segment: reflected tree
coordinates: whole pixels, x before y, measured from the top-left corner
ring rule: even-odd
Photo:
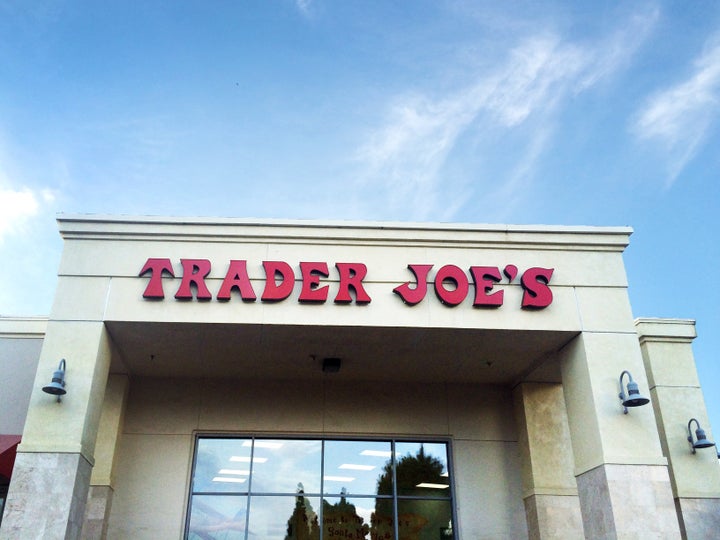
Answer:
[[[284,540],[319,540],[320,535],[319,533],[318,516],[314,511],[308,498],[304,496],[304,488],[302,483],[298,483],[297,492],[294,511],[287,523],[287,533]]]
[[[364,518],[358,515],[356,507],[347,501],[346,496],[347,493],[344,487],[341,494],[340,501],[334,504],[330,504],[327,500],[323,500],[323,537],[326,539],[332,539],[339,538],[351,540],[361,540],[366,539],[371,527],[366,524]]]
[[[422,483],[447,484],[447,479],[443,476],[444,464],[436,457],[426,453],[422,444],[416,455],[408,454],[399,459],[395,467],[395,478],[398,496],[432,497],[437,495],[437,491],[431,488],[419,487]],[[428,527],[433,531],[440,528],[440,524],[448,525],[448,517],[446,513],[441,516],[436,516],[437,512],[426,500],[399,501],[398,516],[399,521],[398,526],[401,539],[421,538],[420,531]],[[376,502],[375,512],[371,515],[371,540],[388,540],[394,538],[394,513],[392,499],[379,499]],[[391,459],[385,464],[382,475],[378,479],[376,492],[380,495],[393,495],[393,464]]]

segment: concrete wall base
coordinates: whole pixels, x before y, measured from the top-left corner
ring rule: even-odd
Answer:
[[[686,498],[682,497],[675,500],[681,527],[682,537],[689,540],[701,540],[705,539],[710,540],[718,538],[720,534],[720,498]]]
[[[90,486],[85,513],[85,517],[82,529],[82,540],[99,540],[105,538],[107,533],[107,525],[112,503],[113,493],[113,489],[109,486],[99,485],[101,486]]]
[[[79,453],[18,453],[11,482],[2,527],[2,540],[29,540],[33,538],[47,540],[80,538],[91,472],[91,464]]]
[[[577,476],[578,491],[580,497],[585,536],[595,539],[679,538],[680,531],[667,467],[652,465],[605,464]]]
[[[546,495],[532,495],[524,499],[528,528],[529,540],[538,540],[583,538],[583,524],[578,496]]]

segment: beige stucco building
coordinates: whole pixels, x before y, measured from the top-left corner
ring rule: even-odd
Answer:
[[[14,460],[0,531],[0,538],[134,538],[382,539],[715,538],[720,527],[720,471],[715,447],[693,450],[687,438],[691,418],[713,439],[692,354],[693,320],[633,319],[622,256],[632,230],[625,228],[557,227],[64,216],[58,219],[64,247],[53,308],[48,319],[0,319],[0,409],[0,456]],[[651,403],[624,411],[619,395],[631,378]],[[43,390],[64,359],[66,393],[59,399]]]

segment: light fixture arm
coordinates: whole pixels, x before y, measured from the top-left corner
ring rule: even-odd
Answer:
[[[629,382],[633,380],[631,375],[629,371],[625,370],[621,373],[619,379],[619,383],[620,389],[619,398],[623,403],[626,398],[624,389],[623,384],[623,377],[627,374],[629,378]],[[627,406],[624,406],[623,409],[624,414],[628,414],[628,410]]]

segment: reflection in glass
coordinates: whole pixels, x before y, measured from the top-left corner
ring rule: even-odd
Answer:
[[[299,482],[303,484],[305,493],[320,493],[322,446],[322,441],[316,440],[265,440],[259,439],[254,442],[253,459],[260,458],[267,459],[263,464],[255,463],[253,468],[252,493],[295,493]]]
[[[407,500],[399,499],[398,504],[398,526],[400,539],[435,540],[446,538],[452,538],[452,511],[450,501],[442,500]]]
[[[192,503],[189,523],[188,538],[192,540],[208,540],[214,539],[233,540],[245,539],[245,525],[247,496],[225,496],[197,495],[192,497]]]
[[[375,502],[375,498],[349,498],[342,496],[340,497],[326,497],[323,501],[323,538],[328,540],[335,539],[345,539],[362,540],[370,538],[370,524]]]
[[[414,443],[398,442],[396,446],[397,464],[396,474],[398,495],[433,497],[450,497],[449,491],[450,481],[447,464],[447,452],[445,444],[437,443]],[[383,478],[391,474],[391,465],[387,464]]]
[[[318,511],[320,503],[319,497],[306,497],[300,490],[297,496],[255,496],[251,498],[248,528],[248,537],[266,540],[320,540]],[[298,489],[302,489],[301,485]]]
[[[198,437],[188,515],[188,537],[194,540],[249,539],[276,540],[398,540],[453,539],[452,506],[447,444],[434,442],[232,438]]]
[[[326,441],[324,457],[324,493],[340,494],[342,492],[355,495],[373,495],[378,493],[378,481],[383,472],[384,465],[391,456],[391,443],[387,441]],[[381,493],[388,495],[392,494],[392,487],[390,483],[389,491]]]
[[[202,438],[198,440],[196,463],[193,479],[193,489],[194,493],[232,492],[247,491],[250,468],[251,447],[244,445],[251,442],[247,439]]]

